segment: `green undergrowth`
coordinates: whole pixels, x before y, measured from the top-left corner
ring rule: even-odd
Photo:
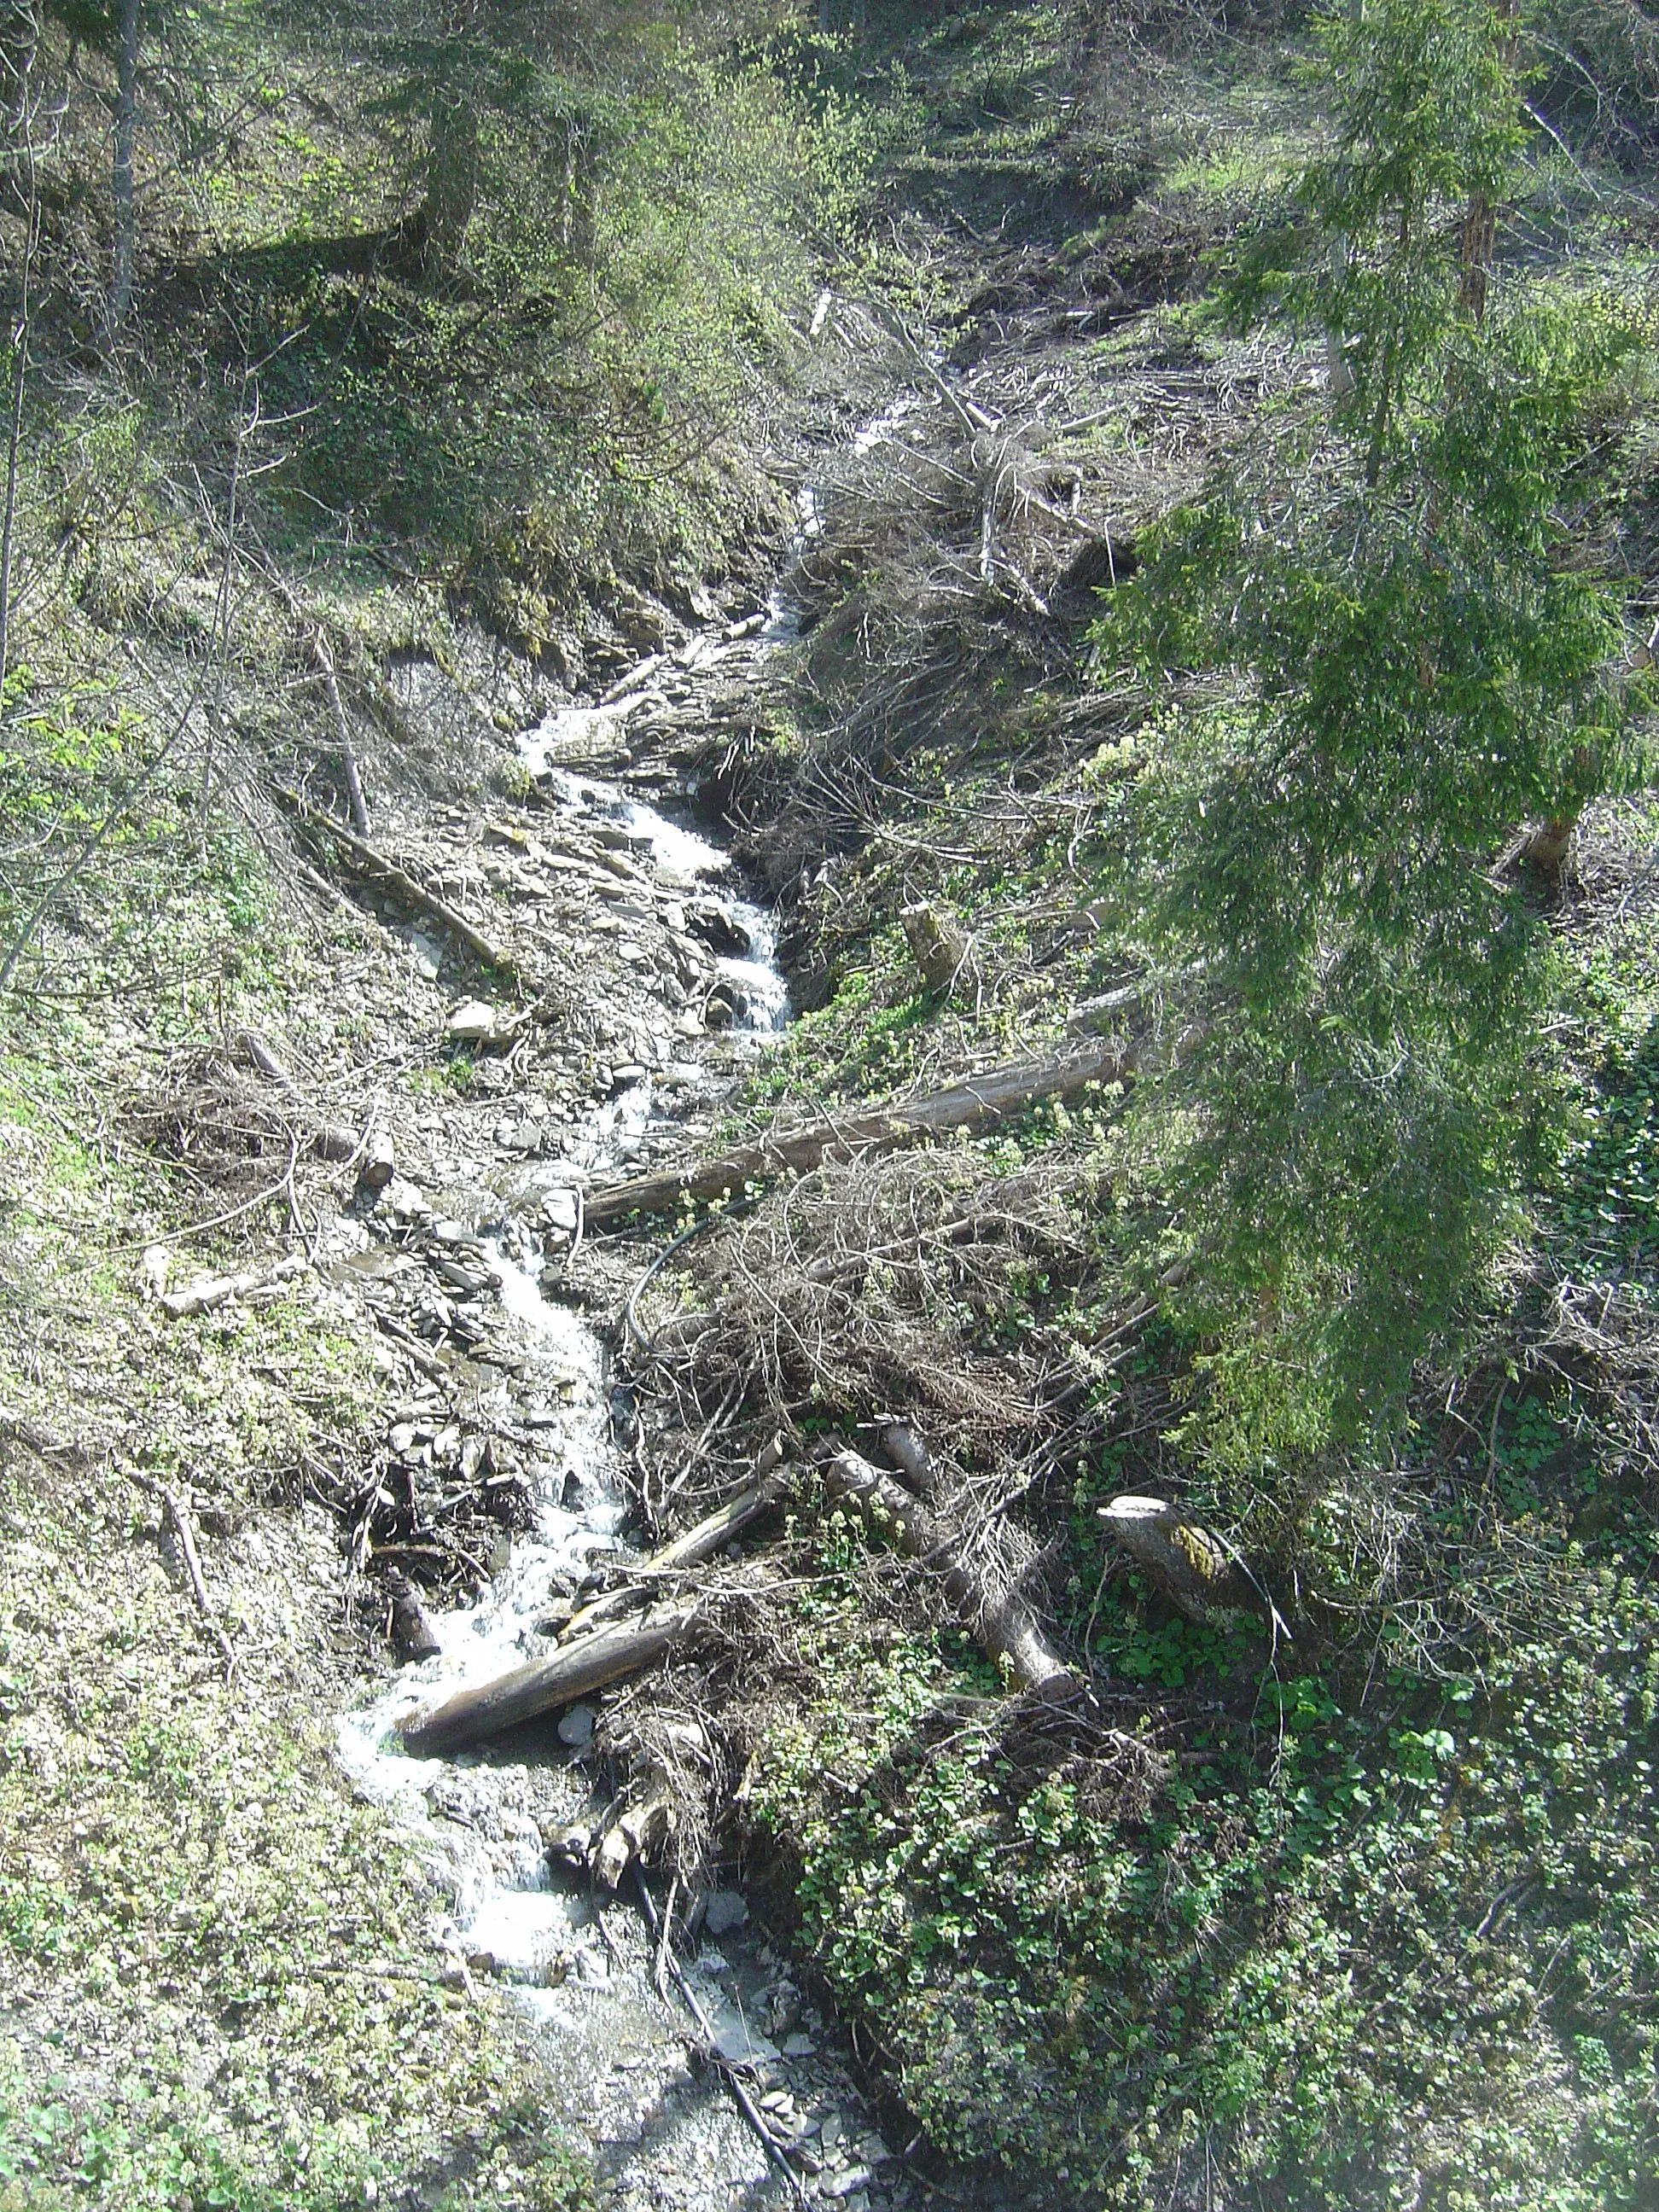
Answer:
[[[863,2027],[927,2138],[1015,2202],[1098,2208],[1246,2203],[1289,2212],[1608,2212],[1659,2202],[1658,1582],[1654,1575],[1651,1301],[1659,1245],[1659,964],[1650,885],[1651,794],[1592,808],[1562,892],[1511,878],[1550,934],[1553,991],[1523,1048],[1546,1107],[1536,1185],[1516,1192],[1513,1231],[1417,1371],[1399,1433],[1340,1446],[1316,1423],[1228,1464],[1204,1445],[1206,1402],[1270,1387],[1272,1300],[1325,1289],[1275,1282],[1231,1371],[1174,1280],[1171,1212],[1154,1147],[1136,1146],[1111,1095],[959,1149],[986,1185],[1016,1161],[1080,1189],[1075,1267],[1032,1272],[1007,1310],[975,1315],[974,1348],[1029,1331],[1073,1384],[1053,1452],[1015,1507],[1041,1559],[1025,1584],[1075,1661],[1093,1665],[1102,1728],[1067,1738],[949,1632],[851,1522],[822,1522],[795,1623],[812,1686],[782,1704],[753,1772],[750,1808],[798,1916],[802,1953]],[[945,609],[933,636],[881,625],[895,586],[844,561],[826,585],[800,699],[799,756],[830,781],[849,754],[883,790],[870,836],[823,811],[829,874],[803,930],[821,997],[750,1085],[753,1116],[941,1087],[964,1071],[1127,1028],[1166,1045],[1182,1019],[1092,904],[1125,874],[1121,800],[1150,750],[1105,661],[1073,677],[1099,688],[1092,720],[1066,713],[1066,683]],[[1162,218],[1185,225],[1222,272],[1285,209],[1288,174],[1311,150],[1293,38],[1171,70],[1169,108],[1119,149],[1143,161],[1140,208],[1091,218],[1103,264],[1131,286],[1164,264],[1133,258]],[[1046,100],[1062,11],[937,9],[917,28],[913,66],[942,125],[910,179],[973,217],[974,175],[1059,152],[1066,127]],[[1198,1626],[1171,1608],[1106,1544],[1096,1508],[1121,1491],[1172,1497],[1255,1560],[1290,1627],[1270,1639],[1255,1616]],[[1628,301],[1638,270],[1632,208],[1617,179],[1540,145],[1516,228],[1534,289],[1555,257]],[[1608,416],[1553,528],[1583,562],[1635,576],[1652,567],[1650,392]],[[1102,377],[1212,369],[1220,323],[1193,301],[1097,343]],[[919,666],[934,652],[947,714],[921,684],[890,728],[856,722],[858,656],[872,630]],[[895,916],[918,897],[952,911],[973,951],[951,992],[922,988]],[[1162,1310],[1099,1373],[1071,1349],[1122,1316],[1139,1287]],[[1274,326],[1255,343],[1294,386],[1318,337]],[[850,1419],[933,1418],[922,1372]],[[1156,442],[1136,420],[1101,426],[1093,459]],[[1202,435],[1243,452],[1258,425],[1249,403]],[[1213,671],[1198,670],[1192,697],[1221,696]]]
[[[281,1522],[201,1511],[222,1623],[244,1659],[229,1683],[178,1581],[163,1570],[151,1498],[122,1475],[56,1468],[12,1455],[0,1496],[5,1536],[0,1581],[0,1950],[9,2055],[0,2084],[0,2172],[41,2191],[26,2202],[305,2211],[365,2200],[364,2186],[486,2163],[514,2139],[516,2160],[486,2202],[542,2208],[574,2204],[574,2160],[553,2142],[538,2154],[523,2111],[511,2112],[518,2062],[493,2015],[443,1986],[422,1938],[422,1908],[377,1814],[355,1804],[328,1752],[325,1600],[311,1587],[332,1546],[313,1530],[295,1550]],[[198,1425],[190,1455],[216,1453]],[[209,1358],[198,1419],[213,1398]]]
[[[1293,1647],[1267,1666],[1129,1590],[1097,1607],[1094,1656],[1109,1671],[1104,1712],[1127,1735],[1115,1756],[1035,1758],[982,1702],[982,1687],[924,1643],[860,1644],[848,1618],[809,1630],[824,1694],[773,1733],[755,1803],[795,1856],[803,1942],[839,1999],[867,2018],[910,2106],[941,2148],[1043,2175],[1065,2201],[1127,2205],[1164,2200],[1183,2165],[1230,2175],[1264,2203],[1314,2206],[1599,2207],[1646,2203],[1659,2177],[1652,1949],[1659,1879],[1651,1776],[1659,1749],[1659,1613],[1644,1528],[1588,1549],[1525,1513],[1489,1525],[1487,1551],[1466,1559],[1471,1619],[1490,1606],[1505,1634],[1470,1633],[1456,1669],[1427,1674],[1378,1648],[1367,1674],[1335,1656],[1314,1672]]]
[[[219,804],[202,828],[198,754],[119,803],[161,740],[150,713],[113,715],[84,691],[7,731],[8,819],[35,823],[52,866],[107,814],[109,841],[46,915],[0,1015],[0,2202],[10,2211],[331,2212],[376,2201],[569,2212],[592,2200],[581,2160],[539,2109],[516,2033],[502,2011],[445,1984],[425,1928],[431,1910],[383,1815],[356,1802],[331,1754],[331,1724],[356,1677],[332,1521],[306,1498],[314,1472],[368,1467],[384,1396],[374,1346],[346,1329],[314,1280],[301,1278],[269,1302],[170,1320],[145,1292],[160,1237],[177,1281],[288,1245],[292,1226],[280,1182],[289,1146],[222,1115],[210,1075],[242,1024],[281,1029],[314,988],[313,951],[282,901],[278,872]],[[197,1613],[160,1490],[179,1493],[194,1518],[209,1594],[237,1659],[233,1677]],[[10,872],[0,937],[15,931],[39,880]]]

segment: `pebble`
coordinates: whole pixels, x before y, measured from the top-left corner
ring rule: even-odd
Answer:
[[[591,1744],[594,1733],[596,1717],[593,1709],[586,1705],[578,1704],[567,1711],[557,1724],[557,1736],[568,1747],[576,1750],[585,1749]]]

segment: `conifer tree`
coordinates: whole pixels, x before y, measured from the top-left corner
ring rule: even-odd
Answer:
[[[1547,1103],[1534,1035],[1550,988],[1551,935],[1536,884],[1499,863],[1528,820],[1569,817],[1625,770],[1630,728],[1620,612],[1609,585],[1565,558],[1565,503],[1585,460],[1584,411],[1615,374],[1631,339],[1615,316],[1492,276],[1490,216],[1514,190],[1522,149],[1512,21],[1481,0],[1370,0],[1322,23],[1333,137],[1297,187],[1304,222],[1273,239],[1242,276],[1237,296],[1339,337],[1345,372],[1334,390],[1166,523],[1139,577],[1119,595],[1100,632],[1117,662],[1138,665],[1152,703],[1141,771],[1124,801],[1125,861],[1112,886],[1126,931],[1169,994],[1202,1012],[1205,1045],[1142,1093],[1138,1120],[1194,1261],[1188,1314],[1211,1342],[1210,1444],[1239,1467],[1384,1427],[1401,1410],[1414,1359],[1451,1329],[1514,1210]]]

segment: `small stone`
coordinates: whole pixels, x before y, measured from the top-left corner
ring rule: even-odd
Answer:
[[[380,1203],[398,1219],[413,1222],[430,1221],[432,1209],[417,1187],[404,1178],[394,1176],[383,1189]]]
[[[785,2057],[798,2058],[811,2057],[816,2054],[817,2045],[811,2038],[802,2033],[798,2032],[789,2034],[781,2046]]]
[[[821,2185],[823,2194],[831,2198],[846,2199],[853,2197],[856,2192],[865,2190],[875,2177],[868,2166],[857,2165],[848,2167]]]
[[[447,1033],[454,1042],[489,1047],[510,1042],[514,1034],[513,1026],[495,1007],[481,1000],[471,1000],[460,1002],[449,1012],[446,1024]]]
[[[746,1900],[739,1892],[729,1889],[717,1889],[710,1893],[706,1905],[705,1925],[709,1934],[717,1938],[746,1923],[750,1917],[750,1910]]]
[[[550,1856],[562,1863],[579,1870],[585,1870],[588,1865],[593,1844],[593,1832],[585,1826],[572,1826],[552,1833],[544,1831],[544,1838]]]
[[[584,1750],[592,1743],[595,1727],[595,1712],[590,1705],[580,1704],[570,1708],[559,1721],[556,1732],[561,1741],[573,1750]]]
[[[574,1236],[578,1224],[579,1200],[577,1191],[569,1188],[559,1188],[548,1192],[541,1203],[538,1218],[544,1231]]]

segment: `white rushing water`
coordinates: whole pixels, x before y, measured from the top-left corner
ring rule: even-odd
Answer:
[[[592,1818],[592,1784],[548,1726],[532,1764],[512,1765],[493,1753],[422,1759],[405,1752],[399,1730],[409,1719],[554,1648],[556,1601],[569,1602],[598,1556],[621,1549],[627,1502],[611,1422],[611,1390],[606,1348],[580,1314],[544,1294],[538,1240],[508,1200],[505,1223],[471,1222],[523,1365],[513,1410],[537,1438],[532,1527],[514,1542],[509,1563],[471,1603],[432,1616],[440,1652],[400,1670],[378,1694],[337,1723],[338,1756],[358,1789],[396,1814],[435,1901],[434,1936],[463,1975],[486,1964],[539,2025],[556,2034],[586,2096],[583,2064],[602,2082],[617,2035],[647,2040],[648,1978],[622,1972],[616,1936],[604,1929],[586,1887],[561,1881],[549,1862],[547,1831]],[[715,900],[748,951],[718,959],[740,1011],[730,1033],[758,1051],[787,1024],[790,1008],[771,916],[730,888],[731,861],[703,836],[600,780],[547,764],[546,751],[562,735],[544,726],[523,747],[544,789],[562,805],[626,832],[630,854],[665,888]],[[563,1164],[568,1183],[612,1170],[658,1109],[649,1076],[592,1109],[569,1138]],[[776,2051],[720,1982],[731,1962],[717,1947],[690,1961],[720,2043],[736,2057],[776,2057]],[[559,1181],[560,1161],[543,1161],[522,1182],[526,1212]],[[578,1707],[557,1731],[565,1746],[582,1747],[591,1731],[592,1714]]]

